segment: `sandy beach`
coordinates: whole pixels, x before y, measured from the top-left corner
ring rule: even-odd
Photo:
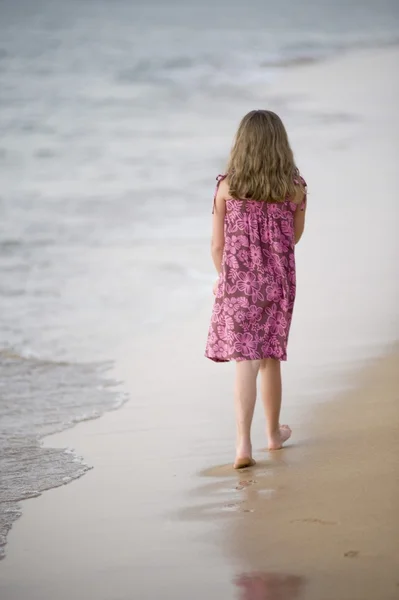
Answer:
[[[398,336],[398,283],[393,278],[393,257],[399,248],[394,225],[397,181],[399,84],[394,74],[399,60],[399,50],[395,47],[344,54],[329,61],[287,69],[267,91],[273,103],[288,103],[287,126],[296,110],[303,115],[303,123],[292,130],[292,138],[310,185],[308,231],[298,251],[299,294],[285,378],[284,420],[293,426],[292,444],[277,454],[265,453],[264,422],[258,405],[254,433],[256,467],[236,474],[232,469],[234,429],[231,396],[233,365],[217,366],[202,358],[212,298],[194,319],[163,330],[138,347],[127,339],[116,361],[115,375],[123,381],[130,400],[121,409],[46,439],[45,445],[73,448],[94,468],[81,479],[23,503],[23,514],[9,534],[6,559],[0,564],[0,596],[2,600],[156,600],[160,599],[323,600],[394,600],[399,598],[399,521],[396,513],[399,499],[397,439],[399,432],[399,349],[393,342]],[[323,245],[316,247],[321,234],[311,228],[322,212],[317,203],[320,198],[332,208],[324,222]],[[386,244],[386,263],[374,259],[373,244]],[[363,210],[363,200],[375,197],[376,211]],[[384,294],[369,282],[386,276]],[[355,248],[350,227],[358,226]]]

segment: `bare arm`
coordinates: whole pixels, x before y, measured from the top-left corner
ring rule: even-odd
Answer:
[[[298,188],[296,199],[297,207],[294,216],[294,223],[295,245],[299,242],[303,234],[305,225],[306,207],[306,188],[300,187],[302,188]]]
[[[224,238],[224,222],[226,211],[226,206],[225,202],[228,189],[227,183],[223,180],[219,185],[215,199],[213,215],[211,250],[212,258],[216,269],[219,275],[220,274],[225,241]]]

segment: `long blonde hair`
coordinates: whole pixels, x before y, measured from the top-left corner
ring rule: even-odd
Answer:
[[[239,126],[231,152],[227,170],[227,180],[231,197],[238,199],[250,199],[271,202],[281,202],[290,197],[294,197],[298,189],[296,185],[299,181],[299,172],[295,164],[293,155],[285,128],[280,118],[273,112],[265,110],[255,110],[248,113],[242,120]]]

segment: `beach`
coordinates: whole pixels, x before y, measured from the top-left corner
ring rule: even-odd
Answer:
[[[393,600],[399,597],[399,524],[395,508],[399,499],[397,443],[399,427],[398,331],[397,226],[397,163],[399,155],[398,81],[395,75],[399,57],[398,47],[346,51],[324,61],[287,67],[265,89],[265,102],[282,112],[303,173],[309,186],[307,230],[298,248],[298,295],[284,379],[283,421],[293,426],[292,442],[284,450],[271,454],[265,451],[266,442],[260,405],[256,409],[254,430],[256,468],[233,472],[234,428],[232,401],[233,365],[215,365],[202,358],[212,301],[211,286],[196,299],[194,309],[139,336],[127,321],[116,326],[113,377],[121,382],[128,400],[121,408],[44,439],[45,448],[72,448],[92,469],[75,481],[23,502],[22,515],[9,533],[5,559],[0,563],[0,597],[4,600],[155,600],[166,598],[266,600]],[[208,244],[188,238],[163,250],[162,260],[171,265],[176,251],[192,257],[194,266],[207,272]],[[151,262],[150,248],[144,256]]]
[[[398,434],[398,348],[392,348],[386,356],[370,360],[343,383],[351,389],[314,408],[304,405],[302,418],[294,423],[294,439],[286,450],[270,455],[258,446],[256,452],[257,467],[235,473],[231,467],[226,407],[204,402],[228,391],[211,379],[204,385],[207,369],[201,366],[182,379],[180,392],[167,391],[165,373],[157,382],[148,375],[143,402],[163,393],[168,400],[162,412],[137,422],[138,415],[150,412],[128,404],[123,408],[47,441],[49,445],[75,446],[95,468],[73,484],[48,492],[23,506],[23,517],[14,526],[3,567],[0,590],[3,599],[136,598],[236,598],[248,599],[289,598],[360,600],[375,599],[394,600],[398,593],[398,523],[396,513],[398,494],[396,441]],[[175,369],[183,356],[166,360],[166,366]],[[186,355],[194,360],[196,352],[191,346]],[[176,414],[188,424],[181,429]],[[258,422],[256,441],[262,441]]]

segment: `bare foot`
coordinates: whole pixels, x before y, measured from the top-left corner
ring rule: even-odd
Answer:
[[[252,457],[252,445],[250,441],[246,440],[237,440],[236,451],[236,456],[235,461],[233,465],[234,469],[242,469],[251,466],[255,465],[255,462]]]
[[[284,443],[291,437],[292,431],[288,425],[280,425],[278,433],[272,436],[269,436],[268,450],[277,450],[281,449]]]
[[[251,457],[243,457],[239,458],[236,458],[235,462],[234,463],[234,469],[241,469],[253,466],[256,464],[255,460]]]

